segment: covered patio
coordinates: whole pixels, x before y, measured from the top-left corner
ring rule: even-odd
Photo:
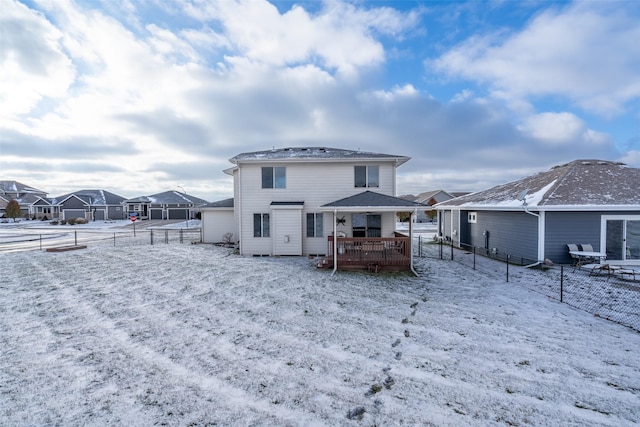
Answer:
[[[384,271],[410,271],[417,275],[413,267],[412,235],[413,231],[412,222],[419,208],[425,207],[422,204],[403,199],[374,192],[368,191],[346,198],[322,206],[321,210],[333,212],[333,233],[329,236],[327,241],[328,247],[327,256],[318,260],[317,268],[332,268],[334,273],[338,270],[366,270],[375,272]],[[362,227],[353,219],[351,223],[351,230],[338,231],[338,223],[344,224],[344,214],[351,214],[354,218],[362,215],[380,217],[379,227]],[[395,227],[396,212],[410,212],[408,235],[396,232]]]

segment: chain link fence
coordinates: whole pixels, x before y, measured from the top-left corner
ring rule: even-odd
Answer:
[[[14,230],[0,233],[0,253],[7,252],[38,250],[48,250],[108,241],[113,243],[114,247],[120,243],[129,245],[133,242],[150,244],[201,243],[202,239],[200,228],[180,229],[165,229],[161,228],[137,230],[129,228],[125,230],[112,231],[102,230],[48,230],[36,231]]]
[[[449,242],[426,239],[419,236],[413,240],[416,256],[455,262],[492,277],[502,278],[507,282],[518,285],[592,314],[615,322],[640,332],[640,267],[626,267],[582,268],[564,265],[546,265],[537,261],[520,257],[512,257],[507,254],[497,254],[487,253],[484,248],[464,247],[455,247]]]

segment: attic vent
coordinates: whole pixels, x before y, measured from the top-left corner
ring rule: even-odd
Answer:
[[[591,162],[587,161],[582,162],[583,165],[591,165]]]
[[[319,151],[322,152],[326,152],[326,148],[320,148]]]
[[[308,148],[301,148],[301,151],[308,151]]]

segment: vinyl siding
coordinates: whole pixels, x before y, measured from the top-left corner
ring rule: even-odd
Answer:
[[[258,164],[241,164],[238,170],[237,186],[235,194],[237,200],[236,209],[243,214],[238,218],[241,237],[241,254],[271,254],[273,246],[272,238],[253,238],[253,213],[272,213],[271,202],[283,202],[300,201],[304,202],[302,213],[303,223],[298,233],[302,241],[302,251],[303,255],[325,253],[327,249],[326,237],[333,232],[333,214],[324,213],[324,238],[307,238],[305,230],[306,222],[306,213],[317,213],[321,205],[369,190],[383,194],[395,196],[395,165],[389,162],[324,162],[320,163],[300,162],[289,163],[267,162]],[[356,188],[354,184],[354,165],[379,165],[380,187]],[[262,189],[261,170],[262,166],[286,166],[286,189]],[[382,232],[390,237],[395,229],[395,219],[390,221],[384,221],[385,226],[392,223],[391,228]],[[347,227],[339,226],[339,231],[351,231],[350,223]],[[349,224],[349,215],[345,215]]]
[[[233,233],[232,241],[236,241],[238,237],[235,227],[234,212],[232,209],[224,210],[214,210],[202,209],[202,223],[203,243],[218,243],[223,242],[224,238],[223,238],[226,233]]]
[[[570,257],[567,246],[568,243],[583,244],[591,244],[596,251],[600,251],[601,247],[601,217],[604,215],[619,215],[628,216],[634,214],[631,212],[612,212],[600,211],[598,212],[547,212],[546,217],[545,250],[545,256],[556,263],[570,263],[573,261]]]
[[[465,223],[467,237],[471,246],[490,252],[495,248],[499,257],[504,257],[509,255],[513,258],[524,258],[524,260],[536,261],[538,257],[537,241],[538,237],[538,220],[535,216],[522,212],[477,211],[477,216],[477,223],[468,223],[468,211],[461,211],[460,220]],[[487,230],[489,234],[488,243],[483,234]]]

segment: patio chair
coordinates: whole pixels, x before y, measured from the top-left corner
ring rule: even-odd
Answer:
[[[573,251],[579,251],[577,244],[567,244],[568,249],[570,252]],[[580,258],[578,255],[570,254],[570,255],[573,260],[573,264],[574,266],[578,263]]]
[[[581,250],[584,252],[594,252],[593,246],[590,244],[580,244]],[[589,262],[594,262],[596,263],[600,261],[597,257],[588,257],[584,259],[584,261]]]

